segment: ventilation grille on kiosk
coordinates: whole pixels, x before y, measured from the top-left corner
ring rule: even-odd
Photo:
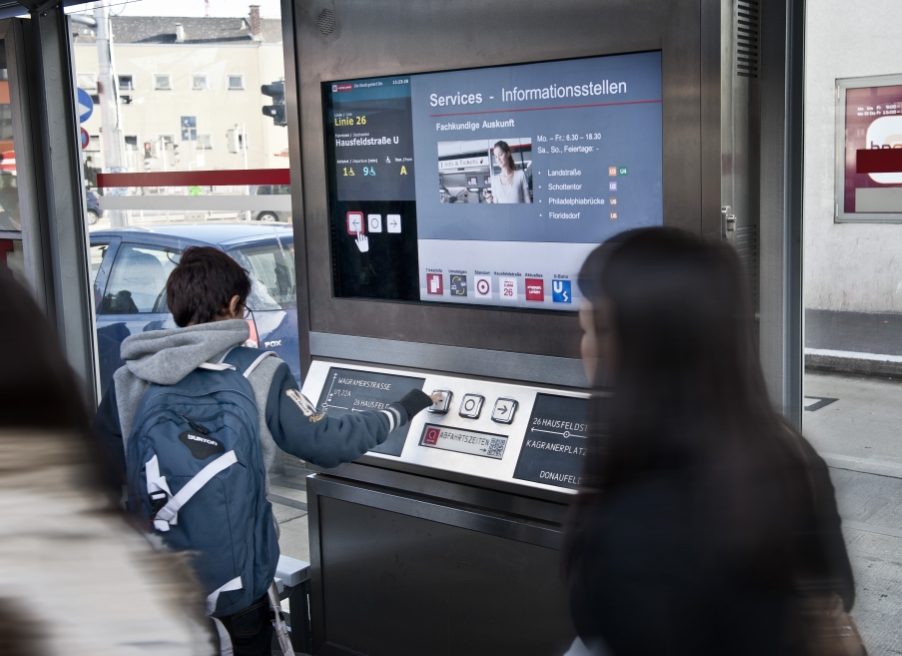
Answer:
[[[334,12],[330,9],[324,9],[319,15],[317,21],[319,31],[324,35],[328,36],[335,30],[336,20]]]
[[[737,0],[735,13],[736,21],[736,51],[737,75],[744,77],[757,78],[759,63],[759,43],[760,23],[759,0]]]
[[[734,245],[746,272],[750,301],[754,312],[758,312],[759,294],[759,263],[758,228],[755,224],[737,228],[734,240]]]

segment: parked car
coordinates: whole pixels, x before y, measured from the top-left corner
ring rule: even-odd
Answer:
[[[91,274],[96,314],[101,386],[104,393],[114,372],[123,362],[120,357],[120,345],[125,338],[136,332],[176,327],[166,304],[165,283],[185,248],[196,245],[213,246],[226,252],[250,273],[253,287],[246,303],[253,313],[249,321],[251,340],[261,348],[274,351],[287,363],[296,379],[300,380],[300,358],[298,344],[293,233],[291,226],[250,224],[184,225],[102,230],[90,233]]]
[[[255,212],[252,218],[257,221],[280,222],[290,222],[292,214],[290,211],[272,210],[264,210]],[[258,185],[251,189],[252,195],[290,195],[290,185]]]
[[[87,215],[86,217],[88,225],[94,225],[103,215],[103,211],[100,206],[98,196],[93,191],[86,191],[87,211]]]

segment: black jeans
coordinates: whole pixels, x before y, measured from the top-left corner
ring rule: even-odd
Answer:
[[[219,618],[231,637],[233,648],[234,656],[270,656],[273,633],[272,616],[268,597],[265,593],[263,596],[246,609],[227,617]]]

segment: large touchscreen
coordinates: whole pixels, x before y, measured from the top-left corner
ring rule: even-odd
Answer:
[[[327,83],[323,85],[330,198],[331,242],[335,296],[470,304],[575,311],[580,300],[576,277],[583,260],[596,245],[622,230],[663,224],[662,165],[662,89],[660,52],[641,53],[512,66]]]

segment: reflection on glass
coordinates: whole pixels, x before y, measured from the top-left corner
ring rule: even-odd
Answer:
[[[0,231],[21,231],[21,225],[17,187],[15,151],[13,143],[13,127],[10,103],[9,81],[5,58],[5,43],[0,40]]]
[[[286,181],[288,165],[287,127],[274,117],[284,115],[284,64],[281,23],[276,2],[211,9],[220,15],[205,16],[186,7],[166,7],[164,3],[113,4],[107,7],[79,6],[68,9],[74,40],[74,63],[79,90],[85,183],[99,203],[92,206],[88,195],[88,226],[91,231],[132,226],[226,221],[287,222],[291,216],[289,191],[268,192]],[[164,174],[153,178],[131,177],[128,187],[112,187],[115,178],[99,179],[98,174]],[[275,175],[246,182],[242,176],[215,174],[256,169],[278,170]],[[263,86],[275,90],[278,97],[260,93]],[[184,206],[173,206],[172,197],[185,198]],[[281,108],[273,114],[265,114],[264,107]],[[193,177],[187,174],[200,171],[214,173]]]

